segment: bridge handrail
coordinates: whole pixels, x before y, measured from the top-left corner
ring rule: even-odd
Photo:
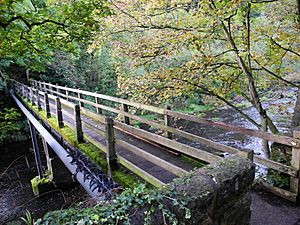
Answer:
[[[129,105],[134,107],[138,109],[142,109],[159,114],[164,115],[180,118],[189,121],[206,125],[211,126],[215,126],[225,130],[227,130],[246,135],[251,136],[278,143],[297,148],[300,148],[300,141],[297,139],[291,137],[275,134],[270,133],[258,130],[250,129],[220,122],[216,122],[198,117],[199,116],[189,115],[184,113],[178,112],[164,108],[161,108],[144,104],[131,101],[124,99],[91,92],[72,88],[64,87],[48,83],[36,81],[31,81],[34,85],[34,86],[38,87],[38,84],[43,85],[47,85],[61,90],[65,90],[90,96],[112,101],[118,103]],[[74,100],[79,100],[84,103],[85,103],[116,113],[120,113],[128,117],[133,114],[127,112],[103,105],[92,102],[88,100],[81,99],[72,96],[68,96],[53,90],[47,89],[49,91]],[[145,119],[144,122],[148,122]]]

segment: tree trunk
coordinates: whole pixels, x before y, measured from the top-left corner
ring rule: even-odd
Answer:
[[[297,127],[300,126],[300,89],[298,89],[298,94],[296,103],[294,108],[294,112],[291,126],[293,127]]]
[[[267,140],[263,140],[262,138],[262,147],[264,154],[265,152],[265,157],[269,159],[270,157],[270,149],[269,144]],[[261,130],[265,132],[267,132],[268,128],[268,123],[267,125],[268,118],[265,116],[261,116],[261,126],[262,124]]]

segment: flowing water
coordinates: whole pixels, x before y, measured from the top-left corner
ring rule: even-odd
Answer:
[[[192,122],[182,121],[178,121],[176,126],[181,126],[185,130],[196,135],[230,146],[240,149],[253,149],[255,154],[260,155],[264,158],[264,154],[262,150],[261,139],[237,133],[224,130],[216,127],[204,125]],[[275,124],[281,132],[287,135],[291,135],[291,131],[290,127],[296,96],[297,89],[291,88],[283,92],[272,92],[267,100],[263,102],[263,107],[268,110],[268,114],[273,120]],[[223,108],[211,111],[206,114],[205,118],[212,120],[219,121],[229,124],[235,125],[246,128],[257,129],[256,127],[233,109],[224,107]],[[245,113],[257,122],[259,122],[259,115],[253,107],[249,107],[242,111]],[[180,138],[180,141],[187,143],[195,147],[210,150],[212,150],[196,142],[190,143],[191,142]]]

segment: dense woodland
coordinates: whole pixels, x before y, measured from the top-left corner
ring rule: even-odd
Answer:
[[[282,90],[283,97],[287,88],[299,89],[300,81],[300,35],[300,4],[298,0],[157,0],[150,1],[140,0],[109,1],[97,0],[55,1],[51,0],[0,0],[0,60],[1,88],[4,89],[10,78],[26,82],[28,76],[35,79],[88,90],[160,106],[170,105],[178,111],[193,105],[204,105],[212,107],[223,106],[232,108],[252,123],[257,129],[274,133],[280,133],[271,116],[273,108],[264,108],[262,102],[270,97],[275,90]],[[15,133],[20,131],[25,125],[12,123],[20,116],[14,109],[1,106],[0,125]],[[299,94],[294,113],[289,115],[293,121],[292,126],[299,126],[300,116],[300,99]],[[259,121],[244,113],[245,106],[252,106],[260,117]],[[0,143],[8,140],[11,136],[0,132]],[[276,110],[286,111],[286,105],[277,106]],[[269,156],[269,147],[265,145],[265,154]]]

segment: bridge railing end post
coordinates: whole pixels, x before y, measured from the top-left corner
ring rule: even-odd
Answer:
[[[298,171],[298,176],[296,177],[291,177],[290,180],[290,191],[296,194],[297,196],[297,201],[299,201],[300,185],[300,175]],[[292,149],[292,153],[291,166],[299,170],[300,168],[300,148],[294,147]],[[296,139],[300,139],[300,129],[297,128],[293,130],[293,138]]]

